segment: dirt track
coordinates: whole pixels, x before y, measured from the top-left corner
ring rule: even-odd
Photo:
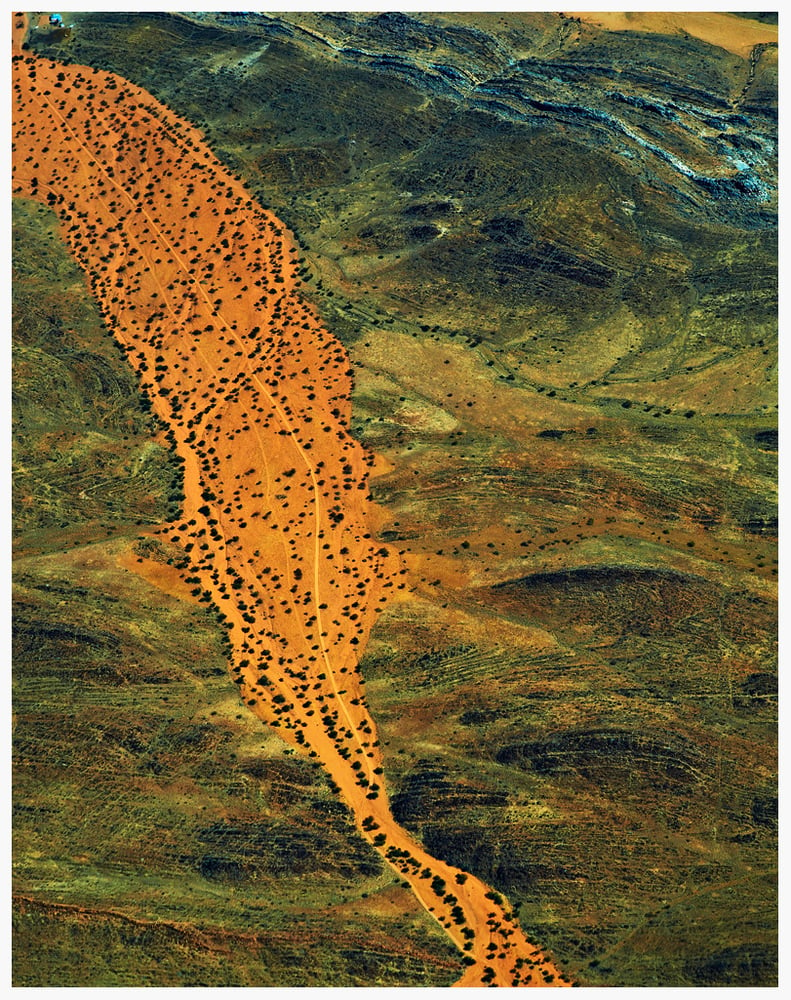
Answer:
[[[402,581],[402,568],[371,536],[367,479],[374,460],[349,433],[352,370],[346,352],[298,295],[297,248],[276,218],[259,207],[205,146],[200,133],[142,90],[112,74],[31,57],[20,48],[28,26],[20,15],[14,18],[14,193],[39,199],[59,214],[64,239],[87,275],[108,324],[137,371],[158,415],[168,423],[185,464],[184,520],[168,527],[165,536],[185,549],[192,563],[186,578],[196,597],[213,601],[224,614],[233,647],[231,673],[248,708],[302,751],[322,762],[353,811],[360,830],[412,886],[417,897],[465,954],[470,967],[457,985],[567,985],[554,965],[526,940],[504,902],[478,880],[430,857],[392,818],[382,782],[382,757],[357,666],[377,611]]]

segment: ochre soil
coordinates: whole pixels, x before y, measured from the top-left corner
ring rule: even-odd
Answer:
[[[431,857],[393,820],[383,785],[383,761],[357,665],[374,619],[404,571],[371,537],[376,515],[369,503],[367,479],[374,460],[349,433],[351,380],[348,356],[298,294],[297,249],[277,219],[253,202],[242,185],[211,154],[198,131],[140,89],[114,74],[32,57],[21,48],[28,29],[26,17],[14,15],[14,193],[42,200],[59,214],[64,239],[87,274],[106,321],[135,367],[158,415],[168,424],[184,467],[184,518],[162,532],[186,551],[191,564],[185,575],[195,597],[213,601],[224,614],[232,645],[231,674],[250,710],[327,768],[364,834],[412,887],[416,896],[472,961],[457,985],[569,985],[552,962],[526,939],[506,905],[479,880]],[[181,587],[154,565],[146,574],[175,592]]]
[[[658,33],[665,35],[688,35],[724,49],[746,59],[756,44],[778,43],[778,25],[765,24],[722,12],[645,12],[571,12],[566,15],[611,31],[628,31]]]

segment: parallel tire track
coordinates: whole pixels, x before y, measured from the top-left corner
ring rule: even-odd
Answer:
[[[188,554],[194,594],[220,607],[232,639],[231,675],[248,707],[303,752],[321,761],[354,813],[359,829],[403,878],[464,954],[467,971],[457,985],[564,985],[557,968],[525,939],[505,901],[478,880],[428,855],[393,819],[382,782],[383,760],[357,664],[376,614],[404,570],[371,538],[367,478],[373,459],[349,433],[351,373],[348,356],[299,296],[295,247],[277,219],[260,208],[208,150],[199,133],[142,90],[116,75],[27,56],[21,48],[27,24],[17,15],[14,39],[14,193],[44,200],[59,214],[65,241],[85,271],[111,330],[125,349],[160,417],[168,423],[186,468],[183,520],[162,530]]]

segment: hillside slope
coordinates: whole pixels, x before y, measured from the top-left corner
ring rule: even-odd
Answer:
[[[749,51],[739,51],[730,19],[704,38],[680,24],[599,25],[573,15],[379,14],[213,16],[76,14],[70,35],[32,34],[33,50],[120,73],[202,128],[211,147],[297,235],[306,294],[350,355],[355,375],[351,427],[392,469],[370,484],[384,515],[378,538],[404,559],[408,596],[380,614],[361,664],[394,814],[435,855],[488,881],[517,907],[521,922],[577,981],[593,985],[772,985],[776,976],[776,133],[776,27],[748,21]],[[119,537],[176,513],[179,468],[134,392],[134,381],[105,341],[65,341],[96,324],[72,274],[59,283],[31,266],[16,282],[20,375],[16,378],[18,581],[26,615],[48,623],[16,661],[17,680],[27,675],[52,622],[73,628],[47,659],[47,682],[17,693],[17,710],[42,761],[59,760],[62,779],[74,782],[84,765],[54,748],[65,725],[44,718],[64,703],[54,676],[91,668],[89,694],[102,701],[126,691],[98,603],[133,585],[107,568]],[[51,900],[68,885],[73,903],[100,908],[95,874],[84,883],[58,870],[69,852],[82,858],[73,825],[47,801],[55,778],[37,782],[18,766],[21,844],[38,830],[39,845],[24,854],[22,893]],[[354,897],[361,940],[372,941],[386,918],[421,946],[420,967],[393,958],[387,982],[452,982],[445,945],[393,881],[374,896],[359,869],[332,886],[332,907]],[[141,590],[123,599],[124,643],[195,642],[222,668],[222,632],[192,605],[168,597],[169,624],[155,624],[164,598]],[[194,681],[186,676],[163,731],[151,720],[141,746],[169,748],[191,714]],[[209,923],[212,861],[196,878],[194,903],[173,919]],[[54,245],[52,220],[23,205],[31,255]],[[229,734],[250,739],[253,725],[217,673]],[[228,845],[217,851],[226,899],[236,890],[229,871],[250,872]],[[301,879],[295,900],[330,919],[315,878]],[[334,833],[337,856],[368,857],[349,828]],[[338,954],[329,943],[311,984],[331,983]],[[70,738],[71,753],[92,753],[96,720]],[[288,795],[268,807],[279,823],[301,822]],[[265,884],[278,914],[288,891],[279,874]],[[226,792],[231,826],[244,828],[237,792]],[[146,664],[144,676],[172,676],[173,658]],[[29,922],[43,912],[28,904],[19,940],[36,942]],[[127,863],[118,877],[133,900],[141,890]],[[308,808],[331,797],[320,776],[308,771],[317,790]],[[69,705],[83,703],[85,683],[69,681]],[[89,558],[96,567],[87,595],[78,591]],[[18,976],[39,975],[20,948]],[[238,957],[212,983],[241,975]],[[373,983],[383,974],[373,965],[355,981]],[[253,783],[263,802],[272,786],[264,776]],[[122,864],[110,840],[104,864]]]

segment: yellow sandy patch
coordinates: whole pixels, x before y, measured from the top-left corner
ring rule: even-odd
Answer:
[[[648,32],[669,35],[689,35],[716,46],[747,59],[755,45],[778,42],[778,29],[776,25],[766,24],[739,17],[733,14],[716,12],[569,12],[565,16],[578,18],[583,21],[611,31],[631,31]]]

